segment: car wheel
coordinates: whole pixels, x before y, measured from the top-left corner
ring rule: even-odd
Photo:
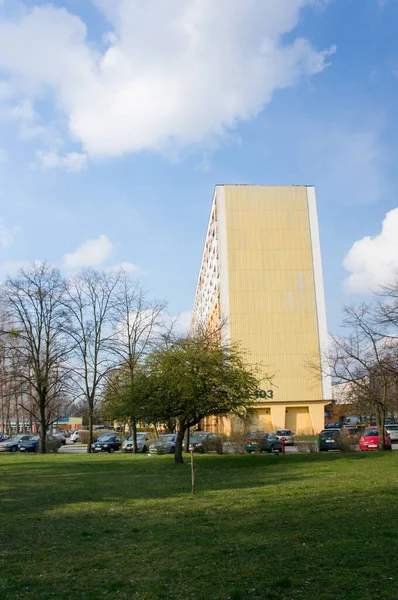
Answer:
[[[15,446],[14,446],[11,448],[11,452],[16,452],[17,451],[17,447]]]
[[[175,447],[171,447],[170,452],[171,454],[175,453]]]
[[[53,451],[53,453],[57,453],[58,452],[58,448],[54,448]]]
[[[145,444],[142,450],[142,453],[147,453],[148,451],[147,446],[146,448]]]
[[[273,453],[274,451],[274,445],[271,445],[269,450],[268,451],[269,453]]]
[[[112,446],[109,450],[109,453],[114,453],[115,451],[115,450]]]

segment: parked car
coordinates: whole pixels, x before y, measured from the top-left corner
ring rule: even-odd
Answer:
[[[32,435],[28,439],[20,441],[19,448],[19,452],[38,452],[40,439],[39,435]],[[46,437],[46,448],[47,452],[57,452],[62,445],[62,441],[56,437],[52,434],[48,434]]]
[[[365,428],[359,442],[359,447],[361,451],[376,450],[378,449],[380,439],[378,429],[373,426]],[[385,429],[384,434],[384,444],[386,449],[391,449],[391,438]]]
[[[276,434],[272,433],[266,433],[261,436],[253,436],[245,439],[244,446],[245,451],[249,453],[256,452],[261,452],[266,451],[270,453],[281,450],[282,448],[282,444],[281,440],[277,438]]]
[[[391,442],[398,442],[398,425],[396,424],[388,424],[390,425],[386,425],[386,430],[391,439]]]
[[[137,432],[137,448],[138,452],[142,452],[143,453],[148,452],[149,447],[151,443],[155,440],[154,434],[147,432]],[[122,444],[122,452],[133,452],[133,438],[131,434]]]
[[[189,444],[189,450],[194,452],[205,453],[209,451],[215,451],[219,454],[222,454],[222,447],[225,436],[215,433],[197,432],[193,432],[190,437]]]
[[[98,431],[102,430],[107,431],[114,430],[114,426],[98,425],[94,426],[93,427],[93,431]]]
[[[120,449],[122,445],[122,439],[120,435],[115,433],[106,433],[99,437],[97,441],[91,446],[93,452],[107,452],[112,453]]]
[[[277,431],[276,430],[276,435],[279,440],[282,440],[283,437],[286,445],[294,445],[294,435],[292,431],[288,429],[282,429]]]
[[[0,443],[0,452],[15,452],[18,450],[20,442],[26,440],[31,436],[28,434],[14,434],[6,440]]]
[[[61,444],[64,445],[66,444],[66,438],[63,432],[56,432],[52,434],[54,437],[60,441],[61,441]]]
[[[341,430],[338,428],[333,429],[329,428],[324,430],[320,432],[318,440],[319,451],[340,450],[341,448]]]
[[[349,443],[354,445],[358,444],[360,438],[363,430],[361,427],[355,426],[344,426],[341,430],[342,434],[346,435],[349,441]]]
[[[74,430],[71,434],[69,438],[73,443],[75,443],[79,441],[79,433],[84,431],[88,433],[88,430]]]
[[[177,438],[177,434],[163,434],[155,441],[150,444],[149,449],[149,453],[157,454],[174,453],[175,451],[176,442]]]

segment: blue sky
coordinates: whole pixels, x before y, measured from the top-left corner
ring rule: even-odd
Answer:
[[[342,303],[354,302],[391,276],[398,265],[398,36],[398,0],[383,0],[171,0],[59,0],[55,2],[0,0],[0,279],[31,260],[48,259],[68,273],[86,264],[105,268],[122,263],[136,273],[153,297],[167,298],[172,315],[191,311],[214,184],[221,183],[310,184],[316,185],[329,331],[337,331]]]

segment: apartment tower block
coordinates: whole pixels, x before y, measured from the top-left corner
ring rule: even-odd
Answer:
[[[324,406],[331,401],[331,385],[320,365],[327,350],[327,331],[320,246],[314,186],[300,186],[216,185],[215,189],[197,286],[192,321],[192,327],[201,324],[213,329],[223,322],[222,334],[225,340],[238,342],[252,364],[260,364],[264,374],[273,374],[272,385],[262,384],[256,406],[256,415],[249,428],[270,431],[286,427],[296,432],[317,432],[324,428]],[[226,419],[209,418],[204,426],[210,430],[230,433],[238,424]]]

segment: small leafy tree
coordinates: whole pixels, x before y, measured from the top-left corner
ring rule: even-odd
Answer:
[[[119,368],[112,371],[109,375],[104,397],[101,407],[103,415],[109,419],[115,419],[124,423],[135,424],[141,420],[149,422],[151,419],[149,403],[149,388],[148,379],[144,370],[137,367],[134,373],[134,385],[131,385],[131,372],[128,366],[124,365]],[[137,448],[135,445],[134,451],[137,452]]]
[[[189,336],[169,341],[152,352],[148,359],[147,364],[150,373],[152,405],[159,421],[165,422],[175,417],[178,430],[175,454],[175,463],[183,463],[182,453],[184,436],[189,428],[194,426],[209,415],[222,416],[235,415],[244,420],[251,415],[259,384],[259,380],[256,369],[248,365],[242,352],[238,346],[223,343],[218,332],[197,331]]]

